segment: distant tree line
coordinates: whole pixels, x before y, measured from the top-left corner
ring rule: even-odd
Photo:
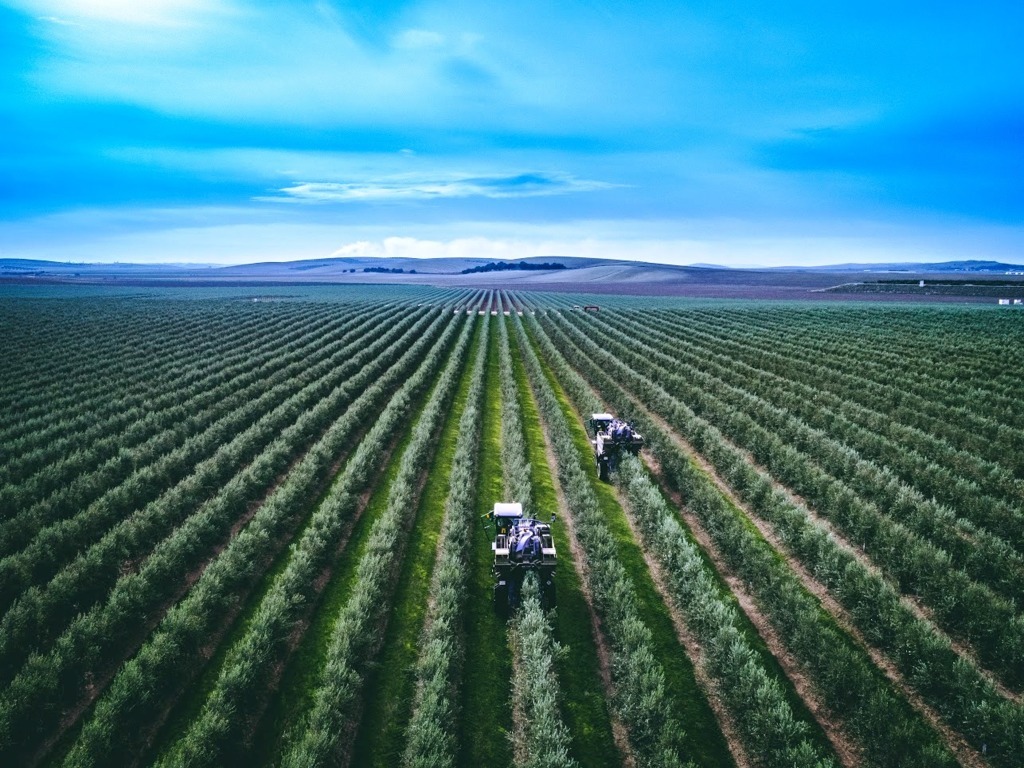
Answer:
[[[362,270],[365,273],[393,273],[397,274],[407,272],[402,268],[369,267]],[[416,269],[412,269],[407,273],[412,274],[416,274]]]
[[[461,274],[481,273],[497,271],[512,270],[545,270],[566,269],[565,264],[555,263],[499,262],[491,262],[487,264],[462,270]]]

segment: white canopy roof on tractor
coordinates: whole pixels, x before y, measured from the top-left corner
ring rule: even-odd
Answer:
[[[494,504],[493,513],[494,517],[523,517],[522,503],[499,503]]]
[[[592,413],[592,420],[597,421],[610,421],[614,419],[613,415],[606,413]]]

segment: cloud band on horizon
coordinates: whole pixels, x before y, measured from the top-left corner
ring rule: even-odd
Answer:
[[[339,202],[395,201],[449,198],[482,197],[494,199],[559,195],[608,189],[621,185],[606,182],[576,178],[567,174],[553,174],[532,172],[512,175],[473,176],[469,175],[444,178],[397,176],[376,180],[345,182],[317,181],[304,181],[279,189],[279,195],[254,198],[266,202],[328,203]]]

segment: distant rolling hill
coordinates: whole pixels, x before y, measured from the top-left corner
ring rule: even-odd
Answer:
[[[669,295],[714,298],[752,298],[839,299],[838,293],[857,292],[857,299],[871,299],[874,292],[850,287],[878,281],[884,273],[898,273],[900,278],[929,279],[968,273],[974,280],[990,280],[1024,270],[1024,266],[988,261],[962,261],[935,263],[844,264],[818,267],[746,269],[709,266],[682,266],[623,260],[552,256],[524,258],[527,263],[560,263],[565,269],[508,270],[461,274],[465,269],[486,265],[495,259],[473,258],[426,258],[336,257],[298,261],[268,262],[231,266],[69,263],[23,259],[0,259],[0,283],[50,282],[131,285],[226,285],[362,283],[429,284],[443,286],[647,295]],[[366,270],[405,270],[400,273]],[[924,298],[920,291],[913,299]]]
[[[436,275],[459,275],[463,270],[484,266],[497,259],[475,258],[348,257],[332,257],[328,258],[287,262],[267,262],[218,268],[218,274],[239,276],[270,275],[290,275],[298,273],[308,273],[312,276],[351,274],[354,268],[359,275],[367,268],[401,269],[407,272],[415,270],[417,274]],[[545,256],[503,261],[533,263],[559,263],[570,269],[580,268],[605,263],[600,259],[569,257]]]
[[[209,271],[213,267],[191,264],[160,264],[61,262],[31,259],[3,258],[0,262],[0,276],[29,275],[72,275],[76,273],[83,275],[146,274],[156,273],[170,275],[189,273],[197,271]]]
[[[0,258],[0,275],[63,275],[74,274],[136,275],[142,273],[186,276],[201,275],[205,278],[275,278],[294,277],[304,280],[347,275],[363,275],[366,268],[399,269],[421,275],[470,277],[459,274],[464,270],[485,265],[496,260],[483,258],[334,257],[293,261],[265,262],[228,266],[216,266],[196,264],[74,263],[30,259]],[[705,277],[711,273],[814,272],[824,273],[877,272],[945,273],[956,272],[1001,274],[1024,271],[1024,266],[994,261],[971,260],[928,263],[899,262],[887,263],[849,263],[832,265],[759,268],[732,268],[707,264],[684,266],[637,261],[549,255],[507,261],[533,263],[560,263],[567,268],[554,278],[555,270],[510,270],[500,272],[501,276],[518,282],[561,281],[584,281],[604,279],[619,279],[631,282],[653,280],[682,280]],[[496,273],[482,273],[483,278]]]

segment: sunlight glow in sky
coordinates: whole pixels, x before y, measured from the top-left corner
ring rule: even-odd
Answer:
[[[1019,2],[938,3],[679,2],[340,2],[325,0],[0,0],[0,257],[93,261],[237,263],[344,255],[595,256],[737,266],[979,258],[1024,262],[1024,8]]]

